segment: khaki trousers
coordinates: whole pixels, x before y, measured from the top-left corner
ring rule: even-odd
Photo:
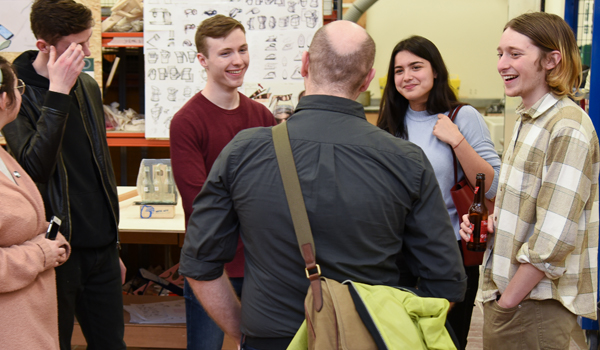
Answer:
[[[571,332],[581,329],[577,322],[577,316],[568,311],[561,303],[555,300],[524,300],[518,306],[507,309],[501,308],[495,300],[484,304],[483,345],[483,350],[518,350],[555,349],[568,350],[570,345]]]

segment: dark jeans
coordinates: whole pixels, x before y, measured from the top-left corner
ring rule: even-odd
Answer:
[[[73,248],[69,260],[64,264],[56,269],[58,304],[60,346],[62,350],[70,350],[74,321],[76,316],[88,344],[86,349],[93,350],[125,350],[126,346],[123,340],[124,332],[122,285],[118,251],[115,244],[101,248]]]
[[[186,309],[187,350],[221,350],[223,342],[224,333],[214,321],[210,317],[198,301],[186,280],[184,286],[184,293]],[[237,295],[241,297],[243,281],[243,278],[229,278]]]

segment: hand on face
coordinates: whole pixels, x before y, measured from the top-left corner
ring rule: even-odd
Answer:
[[[440,140],[455,148],[458,143],[462,140],[463,136],[456,125],[451,121],[449,117],[443,114],[438,114],[438,120],[435,125],[433,129],[433,135],[437,137]]]
[[[50,82],[50,89],[48,90],[65,94],[69,94],[84,66],[84,60],[85,55],[81,44],[71,43],[64,53],[57,58],[57,49],[53,46],[50,47],[48,66],[48,75]]]

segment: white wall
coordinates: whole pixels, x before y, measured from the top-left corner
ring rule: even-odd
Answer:
[[[565,6],[565,0],[546,0],[545,5],[545,12],[555,14],[563,18],[564,18]]]
[[[386,75],[392,49],[399,41],[412,35],[421,35],[434,42],[442,54],[450,74],[458,74],[461,81],[460,98],[493,98],[498,99],[504,97],[503,86],[496,69],[496,50],[502,30],[508,19],[508,2],[517,0],[422,0],[418,1],[396,0],[379,0],[367,12],[367,30],[376,42],[377,52],[375,60],[376,77],[369,88],[376,98],[380,97],[378,78]]]

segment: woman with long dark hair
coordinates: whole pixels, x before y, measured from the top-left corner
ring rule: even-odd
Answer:
[[[409,140],[422,148],[432,164],[453,225],[458,245],[461,246],[459,231],[459,218],[449,190],[454,184],[453,150],[459,163],[458,179],[465,177],[474,186],[477,173],[486,174],[485,192],[488,199],[495,197],[500,166],[500,160],[496,152],[487,127],[481,115],[472,106],[463,106],[459,111],[453,123],[448,116],[453,109],[461,105],[449,84],[448,72],[437,46],[427,39],[419,36],[412,36],[398,43],[392,53],[377,125],[395,136]],[[467,294],[464,301],[455,305],[449,315],[448,319],[460,343],[460,348],[465,349],[477,287],[479,272],[478,266],[465,266],[468,278]],[[409,271],[416,264],[411,264],[411,256],[405,255],[399,265],[401,272],[400,285],[413,287],[419,284],[413,276],[417,273]]]

